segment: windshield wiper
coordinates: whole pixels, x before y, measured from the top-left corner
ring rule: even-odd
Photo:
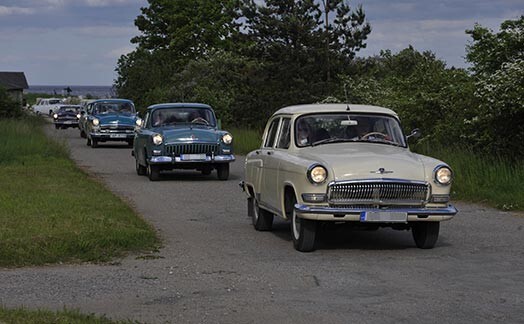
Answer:
[[[316,146],[322,144],[332,143],[343,142],[353,142],[357,141],[354,139],[350,139],[333,137],[331,138],[329,138],[313,142],[311,145],[312,146]]]

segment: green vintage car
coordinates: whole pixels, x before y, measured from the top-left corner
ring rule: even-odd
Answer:
[[[219,129],[214,111],[209,105],[194,103],[165,103],[148,106],[144,119],[143,125],[136,130],[132,154],[135,158],[136,170],[138,175],[147,175],[151,181],[159,180],[161,170],[190,169],[201,171],[203,175],[209,175],[215,168],[219,180],[227,180],[229,176],[229,163],[235,160],[232,143],[234,139],[230,133]]]

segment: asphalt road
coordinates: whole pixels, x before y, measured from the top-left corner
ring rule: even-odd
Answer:
[[[74,160],[135,207],[159,232],[164,241],[164,247],[157,253],[135,255],[104,265],[62,265],[17,269],[0,269],[0,303],[7,307],[21,306],[52,309],[75,308],[87,313],[103,314],[114,319],[127,319],[151,323],[435,323],[524,323],[524,217],[477,206],[458,203],[459,213],[452,221],[442,223],[439,241],[433,250],[422,250],[415,247],[409,232],[384,229],[375,232],[353,231],[344,227],[326,228],[321,233],[317,251],[305,254],[293,250],[288,223],[278,221],[273,232],[255,232],[246,213],[245,197],[237,185],[243,175],[243,157],[233,164],[229,182],[217,181],[215,172],[209,176],[187,171],[170,173],[157,183],[136,175],[130,148],[118,145],[102,145],[97,149],[88,148],[76,130],[50,130],[68,143]],[[82,197],[89,204],[96,208],[96,202]]]

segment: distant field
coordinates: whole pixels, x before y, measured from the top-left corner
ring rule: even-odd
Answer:
[[[43,133],[41,120],[34,118],[21,120],[0,120],[0,137],[3,143],[0,147],[0,208],[0,266],[21,266],[63,262],[102,262],[132,252],[155,250],[160,243],[153,228],[142,219],[124,202],[78,168],[69,158],[65,147],[48,139]]]

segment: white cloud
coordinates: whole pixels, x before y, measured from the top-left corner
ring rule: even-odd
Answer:
[[[129,3],[137,3],[142,2],[144,1],[132,0],[86,0],[86,4],[89,6],[94,7],[105,7],[115,5],[119,5]]]
[[[32,8],[16,7],[0,6],[0,16],[19,15],[29,15],[35,13],[35,9]]]
[[[125,55],[133,51],[137,47],[131,46],[125,46],[123,47],[117,48],[112,50],[105,54],[105,57],[111,59],[117,59],[121,57],[119,56]]]

